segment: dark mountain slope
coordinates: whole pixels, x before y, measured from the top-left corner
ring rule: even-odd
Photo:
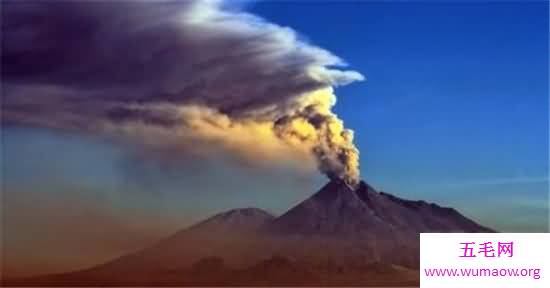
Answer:
[[[405,200],[383,192],[378,192],[363,181],[354,189],[342,181],[331,181],[312,196],[279,217],[275,217],[262,210],[253,208],[237,209],[216,215],[160,241],[156,245],[86,270],[6,282],[11,285],[85,286],[94,285],[108,286],[125,285],[179,285],[219,285],[338,285],[412,285],[418,281],[419,243],[419,232],[493,232],[465,217],[455,210],[422,201]]]

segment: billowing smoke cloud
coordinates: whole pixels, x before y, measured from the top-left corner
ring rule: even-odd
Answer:
[[[362,75],[354,71],[337,69],[345,66],[342,60],[327,51],[309,44],[299,38],[292,29],[276,25],[218,1],[144,2],[106,2],[92,1],[42,2],[3,2],[2,20],[2,77],[4,81],[2,116],[4,125],[12,123],[43,126],[109,135],[135,140],[148,146],[177,153],[208,154],[217,149],[224,149],[249,162],[296,161],[306,163],[314,161],[319,169],[329,177],[344,179],[352,184],[359,179],[358,151],[353,144],[353,134],[330,109],[336,103],[333,87],[364,79]]]

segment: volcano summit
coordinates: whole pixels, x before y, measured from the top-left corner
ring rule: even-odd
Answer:
[[[155,245],[89,269],[61,274],[9,281],[9,285],[62,285],[79,286],[102,285],[106,286],[125,285],[310,285],[415,285],[418,281],[419,253],[419,232],[495,232],[465,217],[452,208],[447,208],[423,201],[405,200],[384,192],[378,192],[362,180],[356,189],[339,180],[332,180],[312,196],[278,217],[256,208],[236,209],[216,215],[162,240]]]

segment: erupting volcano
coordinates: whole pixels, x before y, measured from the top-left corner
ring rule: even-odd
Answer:
[[[332,180],[312,196],[278,217],[256,208],[237,209],[221,213],[163,239],[153,246],[85,270],[62,274],[10,281],[10,285],[88,286],[93,285],[270,285],[416,285],[418,280],[419,254],[419,232],[494,232],[461,215],[456,209],[441,207],[432,203],[402,199],[387,193],[377,191],[362,181],[354,188],[342,180]]]
[[[73,191],[79,189],[133,192],[138,184],[144,194],[149,193],[149,182],[128,177],[135,163],[162,163],[174,178],[152,169],[157,190],[175,186],[174,211],[199,198],[217,209],[221,204],[202,195],[213,191],[230,195],[225,185],[237,183],[232,177],[242,168],[247,181],[257,174],[279,184],[282,176],[272,176],[273,171],[285,170],[284,176],[317,180],[320,171],[330,181],[316,193],[281,215],[274,215],[257,208],[242,208],[221,213],[175,233],[144,249],[83,270],[23,279],[2,279],[7,285],[92,286],[134,285],[139,286],[308,285],[415,285],[418,281],[419,255],[419,232],[493,232],[452,209],[423,201],[406,200],[377,190],[361,180],[359,150],[354,143],[354,133],[342,120],[346,114],[335,114],[336,88],[366,79],[361,73],[347,68],[346,62],[330,52],[307,41],[291,28],[278,25],[246,11],[234,1],[189,0],[164,2],[148,1],[54,1],[6,1],[2,5],[3,28],[2,33],[2,122],[10,125],[50,130],[105,140],[125,153],[111,155],[113,163],[131,159],[122,169],[102,169],[94,160],[110,153],[90,148],[78,167],[89,165],[83,186],[74,185],[71,171],[77,165],[71,161],[58,174],[65,183],[53,177],[52,183]],[[107,198],[103,206],[127,208],[133,224],[134,208],[148,206],[152,198],[120,193],[121,205],[110,203],[112,195],[92,199]],[[396,103],[409,96],[439,90],[434,87],[423,87],[417,92],[404,85],[401,98],[391,99]],[[34,176],[14,173],[19,185],[15,192],[30,190],[25,182]],[[37,158],[43,171],[60,169],[42,158],[43,152]],[[377,78],[391,79],[391,87],[401,85],[383,68]],[[393,126],[378,126],[384,132],[414,118],[408,114]],[[375,123],[372,117],[353,122],[356,131],[367,130],[360,121]],[[275,195],[278,189],[263,183],[256,186]],[[435,83],[441,79],[433,76],[414,83]],[[27,223],[26,206],[21,205],[23,223]],[[348,115],[362,115],[348,104]],[[454,131],[472,131],[472,136],[486,130],[461,130],[458,125]],[[204,189],[204,182],[217,184],[216,188]],[[185,172],[201,170],[203,178]],[[57,203],[57,193],[45,198]],[[160,200],[158,213],[168,205]],[[186,178],[191,185],[180,184],[180,178]],[[459,117],[450,123],[469,122]],[[26,225],[14,221],[15,230]],[[480,125],[488,130],[498,125]],[[415,134],[407,128],[406,137]]]

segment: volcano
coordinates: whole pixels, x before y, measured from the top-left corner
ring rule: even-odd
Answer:
[[[147,285],[187,286],[209,286],[238,285],[242,286],[319,285],[418,285],[419,233],[434,232],[495,232],[465,217],[453,208],[446,208],[432,203],[402,199],[387,193],[377,191],[365,182],[360,182],[355,189],[341,180],[332,180],[312,196],[278,217],[256,208],[236,209],[221,213],[163,239],[153,246],[88,269],[68,273],[8,281],[8,285],[88,286]]]
[[[318,192],[270,223],[272,229],[287,234],[324,235],[331,235],[338,234],[339,237],[367,239],[372,238],[398,239],[395,234],[430,232],[487,232],[492,231],[463,216],[453,208],[446,208],[423,201],[415,201],[405,200],[384,192],[378,192],[362,180],[356,189],[354,189],[342,181],[334,180],[326,185]]]

